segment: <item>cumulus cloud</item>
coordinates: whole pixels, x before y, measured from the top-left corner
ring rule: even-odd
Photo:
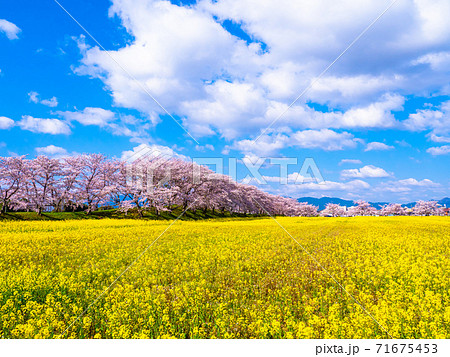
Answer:
[[[380,142],[372,142],[368,143],[364,151],[381,151],[390,150],[394,149],[394,147]]]
[[[433,70],[440,71],[447,71],[449,70],[450,62],[450,52],[441,52],[437,53],[430,53],[423,56],[414,61],[413,62],[414,65],[424,64],[428,64]]]
[[[86,109],[74,111],[57,111],[56,113],[67,121],[68,123],[77,122],[85,126],[97,126],[117,136],[127,136],[132,138],[132,140],[139,142],[145,141],[148,137],[147,129],[151,126],[148,122],[140,121],[135,117],[131,115],[118,114],[106,109],[94,107],[86,107]]]
[[[7,37],[7,38],[11,40],[20,38],[18,36],[18,35],[21,31],[21,29],[15,25],[15,24],[4,19],[0,19],[0,33],[3,32]]]
[[[31,116],[27,115],[22,117],[22,118],[18,123],[21,129],[30,131],[36,133],[53,134],[51,135],[63,134],[67,135],[72,134],[69,125],[65,122],[61,120],[57,119],[51,119],[35,118]]]
[[[409,179],[400,180],[397,182],[401,185],[406,186],[410,186],[429,187],[435,187],[440,186],[439,184],[434,182],[431,180],[427,179],[419,180],[412,178],[407,178]]]
[[[354,102],[355,98],[363,98],[372,95],[378,96],[381,93],[398,89],[405,80],[401,75],[388,76],[382,75],[378,77],[376,76],[365,74],[366,75],[344,76],[340,77],[332,76],[325,76],[315,83],[311,90],[309,97],[313,100],[320,102],[322,102],[324,97],[328,98],[328,102],[336,104],[341,103]],[[336,95],[336,99],[332,98],[332,94]]]
[[[337,3],[331,0],[322,0],[313,3],[263,0],[256,9],[252,0],[199,1],[188,6],[177,5],[167,1],[145,1],[113,0],[110,16],[117,16],[134,40],[125,47],[111,52],[115,59],[155,97],[168,111],[181,117],[185,127],[196,136],[219,135],[228,140],[255,135],[281,114],[293,100],[387,5],[375,0],[365,0],[364,6],[352,1]],[[449,83],[431,66],[422,64],[432,61],[433,54],[449,52],[450,34],[446,21],[450,12],[447,0],[437,0],[432,3],[421,0],[406,0],[395,4],[381,20],[384,25],[376,24],[361,40],[364,49],[345,55],[333,66],[333,70],[316,83],[280,120],[277,127],[289,126],[294,129],[309,129],[392,128],[399,126],[392,113],[402,109],[404,96],[439,90]],[[115,105],[139,110],[157,124],[163,111],[134,80],[129,78],[100,48],[87,46],[81,37],[78,43],[83,56],[75,72],[100,78],[111,92]],[[245,38],[230,34],[224,24],[227,20],[240,25]],[[323,112],[307,105],[308,101],[329,105],[331,110]]]
[[[355,148],[361,140],[354,137],[351,133],[345,132],[340,133],[329,129],[323,129],[319,130],[307,130],[299,131],[288,134],[282,134],[262,135],[255,144],[253,140],[247,139],[235,142],[233,148],[241,151],[245,153],[254,153],[261,157],[274,154],[284,148],[288,147],[292,147],[308,149],[316,149],[328,151],[335,151]]]
[[[266,157],[272,155],[276,153],[287,146],[289,141],[289,137],[285,135],[276,134],[278,135],[264,135],[259,138],[258,144],[254,144],[252,140],[247,139],[235,142],[233,148],[247,154],[251,153],[256,154],[260,157]]]
[[[56,113],[69,121],[76,121],[84,125],[94,125],[98,126],[103,127],[107,125],[111,122],[115,120],[115,115],[112,111],[99,108],[86,107],[83,111],[60,111]]]
[[[15,125],[15,121],[7,117],[1,116],[0,117],[0,129],[9,129]]]
[[[60,147],[53,145],[49,145],[45,147],[36,147],[35,150],[38,154],[40,154],[54,157],[57,156],[62,156],[67,155],[67,150],[61,147]]]
[[[439,143],[450,143],[450,137],[443,136],[439,136],[432,133],[431,134],[427,136],[429,137],[431,141]]]
[[[302,148],[320,149],[328,151],[333,151],[347,149],[356,147],[359,140],[354,138],[352,134],[345,132],[340,133],[327,129],[322,129],[320,130],[307,130],[294,133],[291,137],[291,145]]]
[[[450,133],[450,101],[446,101],[441,104],[438,109],[429,109],[419,110],[415,113],[409,115],[408,119],[402,122],[403,125],[407,130],[416,131],[432,130],[433,134],[445,134]]]
[[[171,158],[178,158],[184,160],[188,158],[183,155],[178,153],[173,149],[169,147],[161,145],[155,144],[140,144],[131,150],[123,151],[121,156],[121,160],[131,162],[141,159],[146,158],[157,158],[163,160],[167,160]]]
[[[393,127],[396,123],[394,116],[391,112],[395,110],[400,110],[404,103],[404,98],[399,95],[393,95],[387,94],[379,101],[362,108],[352,108],[342,115],[342,127],[357,127],[380,128],[384,128]]]
[[[51,107],[56,107],[58,104],[57,98],[53,96],[53,97],[49,99],[45,99],[41,100],[41,104]]]
[[[344,178],[379,178],[388,177],[391,175],[384,170],[384,169],[371,165],[367,165],[359,169],[354,169],[342,170],[341,173],[341,177]]]
[[[418,180],[414,178],[410,178],[397,181],[391,181],[385,182],[376,187],[374,191],[381,192],[388,192],[401,194],[406,193],[414,192],[417,197],[421,197],[422,199],[430,194],[430,193],[437,192],[440,190],[441,185],[429,179]]]
[[[282,187],[276,193],[297,198],[305,195],[317,197],[325,195],[342,197],[346,196],[350,193],[361,195],[372,187],[366,182],[362,180],[355,180],[344,182],[326,181],[328,180],[319,183],[311,182],[307,182],[300,184],[289,184],[280,186]]]
[[[437,196],[445,194],[445,190],[440,184],[427,179],[418,180],[414,178],[403,179],[403,180],[383,182],[377,186],[372,188],[374,196],[378,197],[381,195],[386,195],[386,200],[392,201],[394,197],[400,197],[402,201],[411,202],[411,200],[426,199],[431,199]]]
[[[427,148],[427,152],[434,156],[439,155],[445,155],[450,153],[450,145],[443,145],[445,146],[436,147],[432,147],[428,149]]]
[[[40,103],[46,106],[51,107],[55,107],[58,105],[58,101],[56,97],[53,96],[52,98],[48,99],[39,99],[39,95],[37,92],[33,91],[32,91],[28,93],[28,94],[30,102],[37,103],[35,104]]]

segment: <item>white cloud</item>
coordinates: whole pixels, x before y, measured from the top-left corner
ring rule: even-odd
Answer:
[[[428,149],[427,148],[427,152],[435,156],[438,155],[443,155],[450,154],[450,145],[443,145],[445,146],[437,147],[432,147]]]
[[[314,148],[331,151],[347,149],[356,147],[359,140],[355,139],[353,135],[347,132],[338,133],[328,129],[323,129],[319,130],[307,130],[294,133],[291,137],[291,145],[302,148]]]
[[[418,180],[414,178],[410,178],[397,181],[390,181],[381,183],[378,187],[374,188],[374,191],[376,194],[388,192],[391,193],[403,194],[408,193],[409,196],[414,191],[415,196],[421,199],[425,199],[431,195],[441,192],[441,185],[429,179]]]
[[[38,99],[39,94],[37,92],[33,91],[29,92],[28,94],[30,102],[37,103],[39,102],[39,97]]]
[[[429,136],[430,140],[434,142],[441,143],[450,143],[450,137],[440,136],[434,135],[436,134],[431,133]]]
[[[63,117],[69,121],[76,121],[84,125],[96,125],[102,127],[106,126],[116,119],[115,115],[112,111],[99,108],[86,107],[83,111],[73,111],[57,112],[57,114]]]
[[[372,142],[368,143],[364,151],[373,151],[377,150],[379,151],[390,150],[394,149],[394,147],[380,142]]]
[[[132,162],[139,159],[144,158],[156,158],[160,159],[165,160],[172,158],[179,158],[183,160],[187,160],[187,157],[178,153],[171,148],[166,146],[154,144],[141,144],[128,151],[123,151],[121,156],[121,160],[126,161]]]
[[[352,108],[343,114],[342,119],[342,127],[362,127],[385,128],[392,127],[396,124],[395,119],[391,111],[403,109],[404,99],[401,95],[386,95],[379,101],[371,104],[366,107],[360,108]]]
[[[259,138],[256,145],[253,142],[253,140],[249,140],[247,139],[235,142],[233,148],[247,154],[252,153],[256,153],[260,157],[266,157],[274,154],[288,145],[289,139],[286,135],[276,134],[278,135],[264,135]]]
[[[341,173],[341,177],[344,178],[382,178],[392,176],[383,169],[372,165],[368,165],[358,169],[354,169],[342,170]]]
[[[409,179],[400,180],[397,182],[401,185],[406,186],[410,186],[429,187],[435,187],[439,186],[439,184],[432,181],[433,180],[425,179],[418,181],[417,179],[411,178],[407,178]]]
[[[67,135],[72,133],[69,126],[66,122],[56,119],[49,119],[35,118],[31,116],[27,115],[22,117],[18,124],[23,130],[27,130],[36,133],[41,133],[57,135],[58,134],[63,134]]]
[[[251,84],[243,83],[231,83],[221,80],[205,88],[208,99],[189,101],[184,101],[181,106],[182,112],[189,118],[184,121],[190,131],[197,135],[209,135],[214,133],[213,128],[217,129],[224,138],[231,139],[237,137],[242,130],[249,131],[262,123],[269,123],[264,111],[267,106],[263,91]]]
[[[450,66],[450,52],[440,52],[438,53],[430,53],[423,56],[414,61],[413,62],[414,65],[423,64],[428,64],[433,70],[440,71],[448,71]]]
[[[446,101],[441,104],[437,110],[429,109],[419,110],[415,113],[409,115],[408,119],[402,122],[403,125],[407,130],[416,131],[432,130],[434,134],[445,134],[450,133],[450,101]]]
[[[14,126],[15,124],[14,120],[11,119],[7,117],[1,116],[0,117],[0,129],[8,129]]]
[[[297,172],[293,172],[295,173],[288,174],[287,177],[274,176],[270,176],[262,175],[262,178],[267,182],[272,183],[289,184],[293,184],[300,185],[305,183],[316,182],[320,181],[321,182],[320,178],[315,178],[311,176],[304,176]],[[261,184],[261,182],[260,182],[254,178],[247,182],[250,183]]]
[[[346,164],[362,164],[362,161],[357,159],[342,159],[339,163],[339,165]]]
[[[340,196],[345,195],[349,192],[355,193],[359,193],[363,192],[371,187],[367,182],[360,180],[354,180],[346,182],[324,181],[320,183],[310,182],[299,184],[294,184],[282,185],[281,190],[279,193],[287,196],[294,197],[298,197],[302,196],[306,194],[316,196],[321,196],[325,192],[329,195],[333,195]]]
[[[41,104],[51,107],[56,107],[58,104],[57,98],[53,96],[53,97],[49,99],[45,99],[41,100]]]
[[[60,147],[53,145],[49,145],[45,147],[36,147],[35,150],[38,154],[41,154],[54,157],[57,156],[62,156],[67,155],[67,150],[61,147]]]
[[[126,115],[118,114],[106,109],[94,107],[86,107],[85,109],[77,111],[57,111],[56,113],[70,123],[77,122],[85,126],[95,125],[117,136],[127,136],[132,138],[132,141],[139,142],[143,142],[148,141],[149,135],[148,137],[147,129],[152,125],[144,120],[139,120],[135,117],[131,115]]]
[[[188,6],[180,6],[167,1],[146,1],[114,0],[110,12],[111,16],[117,15],[133,39],[132,43],[110,54],[134,77],[138,79],[169,112],[180,116],[184,124],[194,136],[219,135],[228,140],[241,139],[255,134],[281,114],[298,94],[379,14],[385,9],[386,4],[375,0],[364,0],[363,4],[348,0],[337,3],[331,0],[304,2],[261,0],[256,8],[252,0],[224,0],[219,2],[202,0]],[[401,110],[406,96],[442,90],[449,82],[431,66],[417,66],[413,61],[426,61],[424,56],[448,52],[450,33],[447,23],[450,12],[447,0],[436,0],[431,3],[424,0],[405,0],[395,4],[371,30],[362,37],[355,48],[339,60],[328,74],[297,102],[277,124],[277,128],[287,126],[293,129],[310,129],[393,128],[399,125],[391,112]],[[111,92],[115,105],[138,110],[150,118],[153,124],[159,123],[158,115],[165,112],[99,48],[87,46],[81,38],[79,45],[83,58],[75,72],[100,78]],[[250,43],[230,34],[220,22],[230,20],[239,25],[254,41]],[[306,102],[321,103],[331,106],[327,113],[307,107]]]
[[[195,146],[195,150],[202,152],[204,152],[208,150],[210,151],[214,151],[214,146],[209,144],[208,144],[201,146],[202,145],[197,145]]]
[[[53,97],[49,99],[45,99],[41,100],[39,99],[39,95],[37,92],[33,91],[32,91],[28,93],[28,94],[30,102],[36,103],[40,103],[49,107],[55,107],[58,105],[58,101],[56,97],[53,96]]]
[[[6,34],[7,38],[11,40],[16,39],[18,39],[18,35],[21,31],[21,29],[14,24],[4,19],[0,19],[0,32],[2,32]]]
[[[357,97],[363,100],[369,96],[377,96],[388,91],[392,91],[401,87],[405,80],[402,75],[386,76],[387,75],[376,76],[365,74],[366,75],[344,76],[340,77],[332,76],[325,76],[315,83],[311,90],[309,97],[317,102],[342,103],[353,103]]]
[[[289,147],[293,147],[309,149],[318,149],[328,151],[334,151],[355,148],[360,140],[354,137],[351,133],[345,132],[340,133],[327,129],[311,130],[298,131],[287,135],[282,134],[262,135],[255,144],[253,140],[247,139],[235,142],[233,148],[241,151],[245,153],[251,153],[256,154],[260,157],[272,155],[284,148]]]

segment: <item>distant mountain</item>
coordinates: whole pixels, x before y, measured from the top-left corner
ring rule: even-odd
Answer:
[[[369,202],[371,205],[377,209],[381,209],[384,206],[390,203],[388,202]]]
[[[304,197],[296,199],[299,202],[305,202],[319,207],[319,210],[323,210],[328,203],[338,204],[346,207],[350,207],[355,205],[354,201],[350,200],[346,200],[338,198],[330,197],[315,198],[311,197]],[[450,198],[447,197],[440,200],[436,200],[439,204],[443,206],[450,207]],[[372,206],[378,209],[380,209],[385,205],[390,203],[388,202],[369,202]],[[415,206],[416,202],[410,202],[412,203],[403,204],[404,207],[411,208]]]
[[[438,201],[438,205],[439,204],[448,208],[450,208],[450,199],[449,197],[445,197],[447,198],[444,198]]]

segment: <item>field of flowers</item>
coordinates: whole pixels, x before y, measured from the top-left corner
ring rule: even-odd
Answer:
[[[116,220],[13,222],[0,222],[0,331],[2,338],[389,338],[388,334],[376,323],[375,319],[395,338],[450,338],[450,220],[446,217],[356,217],[352,218],[278,218],[280,222],[333,277],[371,313],[370,317],[313,259],[270,218],[249,220],[215,220],[196,222],[176,222],[80,319],[75,320],[117,276],[144,251],[169,225],[163,221]]]

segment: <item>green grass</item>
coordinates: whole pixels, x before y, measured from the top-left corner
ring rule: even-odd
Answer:
[[[106,210],[100,210],[87,214],[83,211],[79,212],[47,212],[39,215],[35,212],[9,212],[4,214],[0,214],[0,221],[60,221],[69,220],[98,219],[110,218],[115,219],[133,219],[156,220],[171,220],[175,219],[181,215],[183,211],[181,207],[177,207],[169,212],[162,212],[158,215],[153,212],[145,212],[141,219],[136,211],[129,211],[127,215],[114,209]],[[213,212],[209,210],[205,212],[202,210],[193,211],[187,210],[180,218],[180,220],[199,220],[225,218],[249,218],[256,217],[255,215],[235,214],[231,214],[227,212],[222,213],[217,211]]]

